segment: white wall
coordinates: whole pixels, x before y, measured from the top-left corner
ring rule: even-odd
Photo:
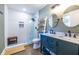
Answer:
[[[23,43],[30,44],[32,42],[33,36],[34,35],[33,32],[34,25],[32,21],[31,20],[32,16],[26,13],[20,12],[9,8],[8,11],[8,37],[13,36],[18,36],[18,43]],[[19,28],[19,21],[24,22],[24,28]]]
[[[35,20],[34,24],[34,38],[38,38],[38,33],[36,29],[35,28],[36,27],[38,27],[38,23],[39,17],[39,12],[40,11],[36,12],[34,16],[33,16]]]

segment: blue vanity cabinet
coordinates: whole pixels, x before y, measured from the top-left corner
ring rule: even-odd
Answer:
[[[60,40],[58,40],[57,43],[57,55],[78,55],[79,53],[78,51],[79,47],[77,44],[73,44],[73,43]]]
[[[77,44],[65,41],[55,38],[49,36],[43,35],[41,35],[41,52],[44,54],[49,55],[51,53],[49,52],[50,51],[54,53],[54,54],[59,55],[79,55],[79,45]],[[45,49],[48,49],[49,51],[48,51]]]
[[[56,43],[56,39],[48,36],[47,38],[48,40],[48,48],[52,53],[56,54],[57,50],[55,49],[57,48],[56,45],[57,41]]]
[[[48,54],[46,50],[45,50],[47,46],[48,42],[47,41],[47,36],[43,35],[40,36],[41,40],[41,45],[40,50],[41,48],[41,53],[46,54]]]
[[[47,55],[50,54],[50,51],[55,54],[56,54],[56,40],[53,38],[48,36],[42,35],[41,36],[41,52],[43,53],[47,53]],[[44,49],[48,49],[49,51],[48,52]]]

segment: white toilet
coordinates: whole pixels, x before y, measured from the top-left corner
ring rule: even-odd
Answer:
[[[40,39],[39,38],[35,38],[34,40],[33,38],[33,49],[37,49],[40,48]]]

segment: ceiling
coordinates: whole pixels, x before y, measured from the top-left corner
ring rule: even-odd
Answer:
[[[34,14],[41,9],[47,5],[48,4],[8,4],[8,8],[9,8],[19,11],[28,13],[33,15]],[[27,9],[25,11],[22,9]]]

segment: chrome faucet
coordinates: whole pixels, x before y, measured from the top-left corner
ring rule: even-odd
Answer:
[[[78,34],[79,33],[74,33],[73,37],[76,38],[76,37]]]
[[[68,30],[69,37],[71,37],[71,32],[72,31]]]

